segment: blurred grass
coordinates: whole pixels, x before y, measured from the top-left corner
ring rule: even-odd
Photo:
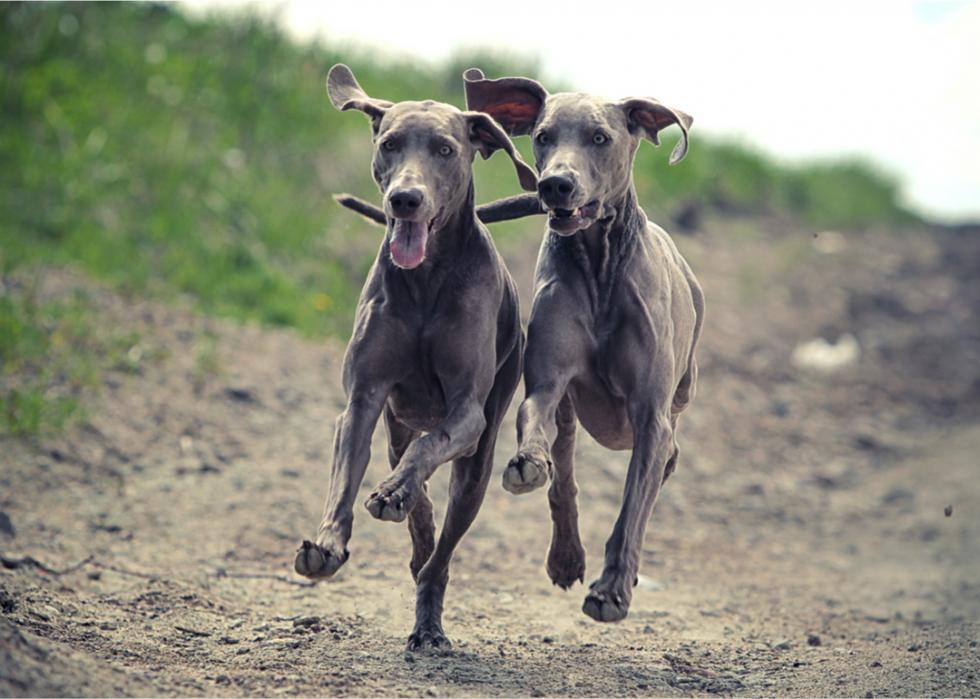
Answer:
[[[345,50],[291,41],[273,22],[246,15],[191,19],[168,6],[143,4],[0,4],[0,276],[39,264],[71,264],[125,292],[167,299],[186,294],[206,313],[296,328],[308,336],[349,335],[357,295],[383,233],[334,205],[330,193],[349,190],[378,199],[369,175],[370,141],[366,120],[355,114],[339,113],[330,106],[323,89],[326,70],[336,61],[350,64],[369,93],[392,100],[434,98],[462,106],[461,71],[478,64],[490,75],[539,73],[532,59],[464,54],[440,66],[379,59],[363,49]],[[810,225],[853,228],[915,219],[897,204],[897,184],[865,163],[849,162],[793,166],[777,163],[749,147],[704,139],[696,132],[691,152],[681,165],[667,169],[668,142],[662,149],[641,148],[635,170],[642,203],[658,221],[691,204],[743,215],[786,213]],[[59,333],[38,336],[30,327],[47,328],[65,309],[40,307],[7,291],[0,301],[0,320],[4,329],[4,371],[29,374],[43,385],[46,369],[25,359],[48,357]],[[25,432],[42,423],[58,424],[69,403],[38,404],[31,390],[1,396],[8,423]],[[479,202],[519,191],[506,157],[475,164]],[[493,234],[502,248],[528,250],[527,236],[540,237],[540,220],[496,225]],[[527,157],[527,138],[518,144]]]
[[[139,334],[107,326],[99,321],[99,313],[89,294],[78,288],[56,300],[42,300],[38,294],[36,277],[25,280],[20,274],[17,280],[0,278],[0,435],[33,435],[57,431],[74,421],[85,417],[85,399],[98,391],[104,370],[136,374],[141,370]]]

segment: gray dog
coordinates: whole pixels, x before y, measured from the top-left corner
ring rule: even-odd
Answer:
[[[532,135],[539,177],[540,208],[519,197],[480,206],[481,218],[491,222],[542,211],[549,213],[548,230],[539,253],[524,370],[526,394],[518,415],[519,451],[504,472],[503,486],[512,493],[525,493],[551,482],[549,499],[554,529],[546,567],[553,582],[565,589],[584,577],[585,557],[578,530],[573,455],[577,420],[600,443],[610,449],[632,449],[621,512],[607,545],[603,574],[592,584],[583,606],[584,612],[598,621],[618,621],[626,616],[637,576],[644,530],[661,487],[676,465],[678,453],[675,437],[677,418],[693,397],[697,375],[694,352],[703,321],[704,297],[695,277],[667,234],[648,220],[638,204],[632,176],[633,157],[642,137],[659,144],[659,131],[676,123],[682,135],[669,160],[674,164],[686,155],[690,116],[644,97],[611,102],[583,94],[549,94],[538,82],[524,78],[487,79],[475,68],[464,75],[468,108],[490,114],[512,135]],[[380,211],[361,201],[353,207],[348,198],[340,202],[375,220],[384,220]]]
[[[690,116],[644,97],[611,102],[584,94],[549,94],[538,82],[524,78],[487,79],[476,69],[467,71],[465,85],[468,108],[490,114],[512,135],[531,135],[539,176],[538,195],[549,216],[547,233],[539,253],[524,370],[526,395],[518,414],[518,452],[505,469],[502,485],[513,493],[525,493],[551,481],[549,499],[554,529],[546,566],[553,583],[565,588],[584,578],[585,554],[579,538],[573,460],[576,420],[602,445],[611,449],[632,449],[620,515],[606,545],[604,569],[587,594],[582,611],[598,621],[619,621],[626,616],[636,582],[644,531],[663,482],[675,468],[678,454],[675,436],[677,417],[693,397],[697,375],[694,352],[703,321],[704,299],[699,284],[667,233],[648,220],[637,202],[632,172],[634,154],[642,137],[659,144],[658,131],[676,123],[682,135],[670,158],[673,164],[685,156]]]
[[[476,516],[486,492],[498,428],[519,381],[524,341],[515,286],[484,226],[476,218],[471,164],[477,150],[486,158],[498,148],[510,154],[524,189],[535,189],[535,172],[521,160],[504,131],[486,114],[464,111],[433,101],[392,103],[367,96],[346,66],[336,64],[328,74],[327,91],[334,106],[341,110],[357,109],[371,118],[374,146],[373,175],[383,194],[388,231],[360,296],[354,330],[343,363],[343,384],[349,403],[336,422],[333,464],[323,517],[315,542],[304,541],[295,558],[295,571],[310,578],[328,578],[347,561],[355,497],[369,461],[371,436],[382,412],[388,435],[391,472],[364,503],[374,518],[407,522],[414,548],[410,566],[417,585],[415,627],[407,642],[410,649],[449,647],[441,625],[442,607],[452,552]],[[453,461],[449,503],[443,528],[436,544],[432,506],[425,483],[439,465]]]

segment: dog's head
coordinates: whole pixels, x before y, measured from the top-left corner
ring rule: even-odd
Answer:
[[[339,63],[330,70],[327,80],[327,91],[332,104],[339,110],[357,109],[371,118],[374,148],[372,173],[382,193],[387,223],[391,260],[399,267],[412,270],[424,261],[429,240],[464,205],[472,184],[472,162],[477,151],[486,159],[497,150],[504,150],[513,160],[522,188],[532,192],[536,186],[536,178],[532,169],[522,161],[505,132],[485,113],[461,111],[450,105],[433,101],[396,103],[368,97],[348,67]]]
[[[671,165],[681,160],[688,149],[688,132],[693,120],[686,113],[666,107],[653,98],[633,98],[611,101],[584,94],[570,93],[549,94],[539,82],[522,77],[487,80],[479,69],[470,69],[464,74],[467,108],[491,115],[511,135],[531,135],[539,177],[538,191],[541,202],[548,211],[550,228],[560,235],[570,235],[609,215],[608,204],[619,199],[631,185],[633,159],[640,140],[644,137],[659,146],[659,131],[673,124],[680,126],[681,138],[670,157]]]

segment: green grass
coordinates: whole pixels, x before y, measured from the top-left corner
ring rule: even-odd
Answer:
[[[81,395],[96,386],[100,375],[97,363],[104,348],[94,335],[90,304],[81,293],[66,301],[57,303],[39,303],[32,288],[11,288],[5,283],[0,294],[0,435],[36,434],[59,430],[76,418],[83,417]]]
[[[919,221],[915,214],[899,205],[899,183],[869,163],[856,159],[843,159],[818,163],[788,164],[780,163],[743,144],[698,138],[696,130],[692,135],[693,146],[684,161],[674,167],[667,164],[667,156],[677,138],[666,139],[660,149],[640,147],[635,172],[641,199],[648,208],[659,209],[661,215],[668,215],[680,205],[692,202],[735,215],[783,214],[798,219],[803,224],[818,228],[840,228],[858,230],[873,225],[906,225]]]
[[[367,121],[358,114],[336,112],[325,97],[324,78],[331,63],[348,62],[370,93],[392,100],[434,98],[462,106],[461,71],[478,64],[490,75],[539,73],[533,59],[465,54],[438,66],[377,59],[373,54],[291,41],[271,22],[246,15],[194,20],[163,4],[0,4],[0,275],[41,265],[71,264],[121,290],[165,300],[188,295],[204,313],[295,328],[309,336],[348,336],[357,295],[383,233],[334,205],[330,194],[348,190],[378,198],[369,176],[370,140]],[[659,151],[642,146],[635,171],[642,202],[659,221],[691,202],[737,214],[786,213],[810,225],[857,228],[882,222],[899,223],[915,218],[897,204],[897,184],[865,163],[781,164],[746,146],[705,139],[695,130],[690,154],[680,166],[667,168],[668,142]],[[63,423],[78,412],[77,393],[45,400],[53,371],[85,384],[83,367],[48,369],[44,361],[65,362],[54,346],[68,330],[51,330],[60,310],[3,297],[4,321],[15,333],[3,339],[6,370],[24,374],[24,380],[6,378],[3,409],[14,432]],[[511,164],[500,155],[474,165],[480,202],[518,191]],[[540,221],[496,225],[495,236],[502,248],[526,249],[525,236],[540,236]],[[519,148],[528,156],[528,139],[518,139]]]

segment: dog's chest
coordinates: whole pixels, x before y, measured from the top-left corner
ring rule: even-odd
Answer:
[[[414,346],[404,347],[405,370],[400,380],[394,385],[389,397],[389,403],[399,421],[414,430],[427,431],[442,421],[446,415],[445,397],[442,385],[431,357],[432,338],[426,333],[420,333]]]

